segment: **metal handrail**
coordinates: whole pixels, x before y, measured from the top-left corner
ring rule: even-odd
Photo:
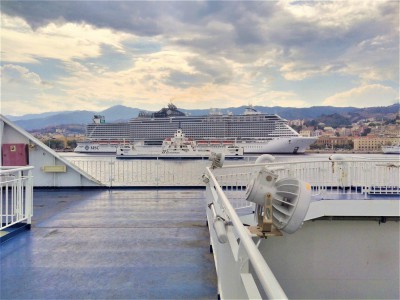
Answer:
[[[355,157],[350,157],[353,159],[339,160],[328,160],[324,159],[312,160],[312,163],[316,163],[339,162],[367,162],[365,161],[372,162],[381,163],[386,162],[390,163],[391,162],[395,162],[400,163],[400,159],[395,160],[392,158],[369,158],[359,157],[353,156]],[[225,165],[224,164],[223,169],[239,168],[248,167],[262,167],[266,165],[271,166],[278,166],[288,164],[308,164],[311,162],[308,160],[297,160],[297,161],[275,162],[247,164],[243,164]]]
[[[221,188],[209,167],[206,168],[210,179],[213,183],[217,193],[224,207],[225,211],[228,215],[239,237],[241,242],[247,253],[248,257],[261,284],[267,296],[271,299],[288,299],[285,293],[263,257],[245,229],[240,219]]]
[[[331,160],[277,162],[251,164],[229,165],[216,169],[207,166],[203,179],[212,192],[209,199],[214,204],[218,203],[221,209],[222,215],[235,230],[235,234],[240,240],[240,244],[252,265],[253,275],[258,277],[258,280],[268,298],[286,298],[285,294],[265,260],[238,216],[237,210],[233,207],[233,203],[241,202],[239,207],[246,207],[243,202],[247,202],[243,193],[243,187],[247,185],[250,177],[255,175],[262,167],[267,167],[283,177],[294,177],[309,182],[312,186],[314,192],[312,196],[314,200],[325,199],[336,199],[338,195],[345,193],[346,197],[353,195],[360,200],[360,194],[365,196],[370,193],[377,194],[398,195],[400,191],[399,178],[399,162],[394,159],[365,160],[361,158],[341,159],[332,158]],[[234,243],[235,239],[228,239],[232,250],[238,248]],[[229,193],[235,196],[239,193],[239,198],[230,199]]]
[[[399,181],[400,175],[400,160],[392,159],[366,160],[361,159],[339,160],[294,161],[286,162],[272,162],[260,164],[224,166],[223,168],[214,171],[220,185],[226,186],[226,180],[235,176],[239,170],[246,170],[249,175],[256,170],[266,166],[271,170],[282,176],[295,177],[310,183],[314,192],[313,196],[318,196],[321,191],[333,193],[339,193],[344,189],[349,193],[366,195],[371,193],[394,194],[400,194],[400,188]],[[246,185],[247,183],[237,176],[236,177],[242,184]]]
[[[17,171],[24,171],[31,170],[35,167],[31,166],[0,166],[0,174],[4,174]]]
[[[30,225],[33,212],[33,179],[32,172],[33,166],[20,167],[16,166],[9,166],[5,167],[3,165],[0,169],[0,218],[1,222],[0,227],[0,231],[21,222],[25,221]],[[26,176],[22,173],[27,171]]]

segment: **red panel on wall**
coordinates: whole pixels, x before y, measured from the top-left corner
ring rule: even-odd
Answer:
[[[28,145],[26,144],[3,144],[2,147],[2,165],[5,166],[25,166],[29,164],[29,160]]]

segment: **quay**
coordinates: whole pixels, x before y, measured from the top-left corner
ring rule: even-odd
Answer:
[[[35,189],[33,193],[34,212],[31,230],[19,234],[1,245],[0,263],[1,275],[1,299],[210,299],[217,299],[217,282],[213,258],[209,250],[209,238],[204,209],[204,190],[194,189],[154,189],[138,190],[116,189]]]

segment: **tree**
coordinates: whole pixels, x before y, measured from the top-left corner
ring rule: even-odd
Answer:
[[[291,126],[295,131],[299,133],[302,129],[302,126],[301,125],[297,126],[299,125],[291,125]]]
[[[371,128],[365,128],[361,134],[361,136],[366,136],[371,132]]]
[[[64,147],[64,142],[62,140],[56,139],[47,139],[49,140],[44,140],[43,143],[44,143],[52,149],[63,149]]]
[[[67,148],[69,148],[73,149],[77,147],[77,141],[75,140],[71,140],[67,141]]]

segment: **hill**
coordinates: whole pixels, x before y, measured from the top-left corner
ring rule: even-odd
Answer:
[[[127,107],[120,104],[99,112],[89,111],[76,111],[48,112],[40,114],[31,114],[18,117],[16,116],[6,116],[18,125],[27,130],[35,130],[51,126],[74,124],[84,125],[90,123],[94,114],[104,115],[107,122],[126,122],[130,119],[138,116],[138,113],[143,109]],[[278,106],[271,107],[261,106],[254,106],[257,110],[263,113],[276,114],[288,120],[299,119],[317,119],[323,116],[331,116],[328,123],[333,122],[333,119],[337,118],[341,119],[340,123],[348,123],[342,119],[347,118],[351,122],[374,117],[381,118],[385,118],[394,116],[399,113],[399,103],[384,107],[371,107],[367,108],[343,107],[321,106],[316,106],[305,108],[282,107]],[[192,110],[184,109],[179,110],[193,116],[207,115],[210,110],[200,109]],[[243,114],[245,106],[234,107],[219,109],[220,112],[225,113],[231,112],[234,114]]]

